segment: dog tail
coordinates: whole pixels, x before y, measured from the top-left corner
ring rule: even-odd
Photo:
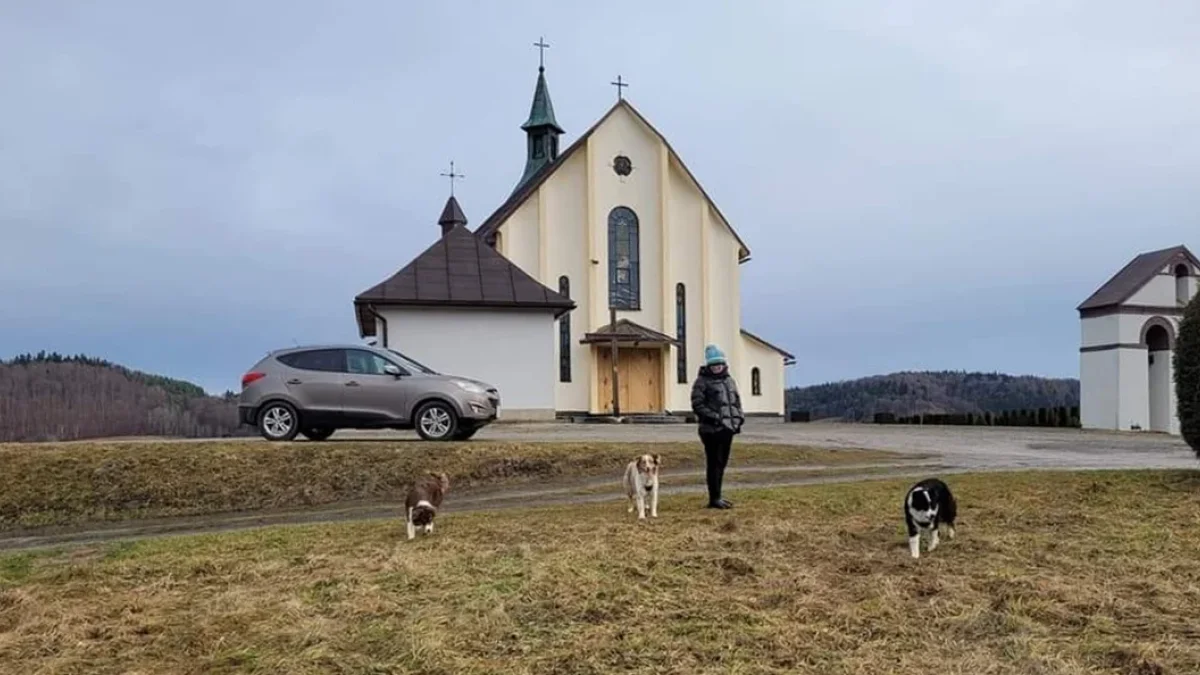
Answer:
[[[423,526],[432,523],[433,519],[436,514],[436,509],[432,506],[424,504],[420,504],[412,509],[411,519],[414,526]]]

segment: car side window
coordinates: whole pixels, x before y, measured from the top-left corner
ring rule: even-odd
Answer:
[[[322,350],[311,350],[287,354],[279,356],[278,360],[286,365],[298,369],[325,372],[345,372],[346,359],[343,350],[337,349],[326,349]]]
[[[378,355],[364,350],[347,350],[347,362],[348,372],[356,374],[386,375],[385,366],[391,362]]]

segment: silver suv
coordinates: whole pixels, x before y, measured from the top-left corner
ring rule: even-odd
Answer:
[[[500,400],[496,388],[474,380],[441,374],[393,350],[360,345],[332,345],[301,347],[272,351],[243,375],[239,406],[240,423],[256,427],[268,441],[291,441],[298,433],[312,440],[326,440],[337,428],[379,429],[414,429],[426,440],[467,440],[479,429],[497,419]]]

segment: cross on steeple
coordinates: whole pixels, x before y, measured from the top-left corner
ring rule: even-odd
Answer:
[[[454,164],[453,159],[450,163],[450,169],[449,173],[444,172],[440,173],[441,176],[450,178],[450,196],[454,197],[454,183],[456,179],[465,178],[464,174],[455,173]]]
[[[537,43],[533,43],[535,47],[539,47],[539,71],[544,71],[544,50],[550,47],[549,44],[544,42],[544,37],[539,37],[539,41]]]
[[[621,76],[619,74],[615,82],[610,82],[610,84],[617,87],[618,94],[618,98],[620,101],[623,97],[622,89],[631,85],[627,83],[622,82]]]

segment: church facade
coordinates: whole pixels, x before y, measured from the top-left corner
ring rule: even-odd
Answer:
[[[1138,429],[1179,435],[1180,431],[1174,387],[1173,348],[1184,307],[1197,292],[1200,262],[1184,245],[1140,254],[1118,272],[1078,307],[1081,322],[1080,373],[1081,398],[1080,412],[1082,428],[1124,430]]]
[[[557,124],[543,68],[539,69],[530,115],[522,126],[527,138],[524,168],[512,193],[471,235],[497,256],[486,265],[506,264],[539,284],[534,305],[520,307],[511,288],[492,293],[514,301],[512,305],[426,304],[422,311],[452,312],[474,327],[468,337],[485,342],[498,313],[506,314],[505,325],[526,321],[524,348],[540,364],[513,363],[503,372],[493,365],[487,374],[460,373],[494,383],[500,391],[529,389],[536,377],[541,405],[528,396],[509,417],[531,418],[612,413],[614,341],[620,413],[653,415],[690,412],[690,387],[701,364],[705,344],[717,344],[726,352],[748,415],[784,415],[785,368],[795,362],[792,355],[742,327],[740,273],[751,251],[662,134],[623,97],[568,147],[559,148],[563,129]],[[361,335],[388,342],[401,333],[425,336],[392,346],[421,360],[422,349],[444,350],[451,337],[411,311],[401,294],[381,292],[377,287],[355,299]],[[453,197],[443,213],[443,231],[465,247],[459,222],[466,220]]]

